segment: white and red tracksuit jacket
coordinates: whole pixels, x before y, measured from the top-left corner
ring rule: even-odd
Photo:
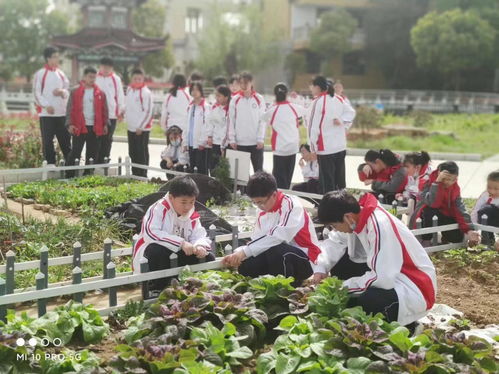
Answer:
[[[414,198],[418,201],[421,197],[421,194],[423,190],[425,185],[428,181],[431,173],[432,173],[432,169],[429,163],[422,166],[418,174],[414,176],[407,176],[407,183],[403,192],[403,195],[405,199]]]
[[[124,111],[125,107],[125,99],[123,87],[121,78],[117,74],[113,73],[106,75],[100,72],[97,76],[96,81],[97,86],[105,93],[107,101],[109,115],[109,119],[117,119],[120,114]]]
[[[262,120],[262,116],[265,111],[265,104],[263,96],[254,91],[249,97],[245,97],[243,93],[241,92],[233,96],[230,103],[229,108],[228,139],[230,143],[236,143],[237,145],[248,146],[256,145],[264,142],[265,134],[265,124]]]
[[[200,147],[206,147],[208,138],[208,117],[210,112],[210,108],[204,97],[199,104],[195,104],[192,100],[187,109],[187,121],[182,135],[183,145],[197,149]],[[192,144],[189,144],[191,132],[190,126],[191,118],[194,114],[194,126],[192,130]]]
[[[352,105],[350,101],[346,96],[342,94],[343,95],[336,95],[340,101],[344,104],[344,109],[342,119],[343,123],[344,123],[347,130],[351,128],[352,125],[356,115],[356,112]]]
[[[262,118],[264,122],[270,126],[272,130],[271,143],[273,154],[280,156],[286,156],[295,155],[299,150],[300,140],[299,129],[300,119],[303,119],[305,109],[299,105],[293,104],[288,101],[281,102],[278,102],[273,105],[264,113]]]
[[[302,174],[304,181],[308,182],[311,179],[319,179],[319,168],[318,163],[315,159],[314,161],[306,162],[306,164],[302,167],[301,168]]]
[[[174,96],[170,93],[168,93],[162,106],[161,116],[160,123],[161,128],[165,131],[172,126],[176,126],[184,130],[187,123],[187,111],[188,107],[192,100],[192,98],[185,88],[179,88],[177,91],[176,96]]]
[[[302,250],[309,258],[314,267],[320,251],[319,244],[312,220],[301,204],[300,200],[297,196],[284,194],[278,190],[277,201],[271,211],[267,212],[260,212],[256,225],[251,237],[251,241],[247,245],[239,247],[238,251],[242,250],[248,258],[251,256],[255,257],[272,247],[282,243],[286,243]]]
[[[213,138],[213,144],[218,145],[225,149],[227,140],[227,135],[228,117],[229,105],[223,106],[214,103],[208,116],[207,136]]]
[[[36,106],[40,117],[61,117],[66,115],[66,109],[69,96],[69,81],[63,71],[57,68],[51,68],[45,65],[45,67],[37,71],[34,76],[33,83],[33,92]],[[62,89],[64,92],[63,97],[53,95],[54,89]],[[50,106],[54,108],[54,114],[47,114],[46,108]]]
[[[125,113],[125,121],[127,124],[128,131],[135,132],[139,127],[143,131],[150,131],[152,126],[153,104],[152,93],[145,85],[139,88],[135,88],[128,86],[125,101],[126,110]]]
[[[164,197],[149,207],[143,219],[142,224],[141,231],[133,249],[133,262],[132,266],[135,274],[140,273],[140,260],[143,256],[145,250],[149,244],[155,243],[161,245],[175,253],[181,250],[181,245],[186,241],[195,246],[202,246],[209,250],[211,243],[204,228],[201,224],[199,215],[193,208],[186,216],[180,216],[176,213],[170,200],[168,192]]]
[[[406,225],[386,211],[379,203],[375,196],[371,194],[365,194],[360,200],[361,210],[358,222],[354,231],[361,243],[367,255],[367,264],[371,270],[361,276],[350,278],[343,283],[353,293],[362,293],[370,287],[375,287],[383,289],[395,289],[399,300],[399,306],[398,323],[405,325],[422,318],[435,303],[437,286],[435,269],[428,255],[420,243]]]
[[[346,150],[346,130],[348,129],[343,120],[346,115],[347,108],[337,95],[331,97],[326,91],[314,99],[310,107],[309,122],[308,128],[309,132],[309,139],[311,150],[320,155],[334,154]],[[334,124],[334,120],[339,120],[341,124],[339,125]]]
[[[471,213],[471,218],[473,223],[479,223],[478,211],[485,207],[486,205],[491,204],[489,205],[494,205],[499,208],[499,197],[494,198],[486,191],[484,191],[477,200],[473,209]]]
[[[367,255],[357,235],[344,233],[336,231],[329,231],[327,239],[320,242],[321,253],[318,258],[317,265],[314,271],[326,274],[330,272],[331,270],[345,254],[347,251],[350,261],[357,263],[366,263],[367,259]]]

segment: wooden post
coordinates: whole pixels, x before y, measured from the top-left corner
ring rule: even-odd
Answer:
[[[178,267],[178,255],[176,253],[172,253],[169,258],[170,262],[170,268],[172,269]]]
[[[108,238],[107,237],[104,241],[103,256],[103,271],[104,279],[108,279],[106,278],[107,272],[107,265],[111,262],[111,258],[112,240]]]
[[[212,224],[212,225],[209,226],[209,237],[211,241],[211,250],[214,255],[216,255],[216,238],[215,240],[216,234],[216,226]]]
[[[379,194],[378,196],[378,200],[382,205],[384,202],[384,196],[383,194]]]
[[[417,229],[421,229],[422,227],[422,221],[421,217],[418,217],[416,220],[416,227]],[[416,238],[420,239],[421,237],[420,235],[416,235]]]
[[[229,244],[227,244],[224,249],[224,252],[225,256],[232,254],[232,246]]]
[[[11,294],[14,292],[15,286],[14,270],[15,262],[15,253],[11,250],[9,250],[6,254],[6,274],[5,278],[6,282],[6,294]]]
[[[395,216],[399,215],[397,214],[398,210],[398,202],[395,200],[393,200],[392,203],[392,214]]]
[[[109,173],[109,167],[105,167],[103,168],[104,172],[104,176],[106,176],[107,177]],[[108,157],[105,157],[104,159],[104,163],[107,164],[109,164],[110,160]]]
[[[233,192],[234,196],[233,197],[234,201],[236,201],[237,197],[238,177],[239,165],[239,160],[237,157],[235,160],[235,164],[234,185]]]
[[[48,248],[44,245],[40,250],[40,262],[39,269],[40,273],[44,274],[44,279],[45,285],[44,283],[44,288],[48,288]]]
[[[494,235],[487,235],[490,233],[482,231],[482,243],[488,246],[489,247],[493,247],[494,245]],[[488,225],[488,217],[486,214],[482,214],[480,218],[480,223],[483,225]]]
[[[82,283],[82,270],[79,266],[75,266],[72,271],[72,284],[76,285]],[[75,302],[82,303],[83,299],[83,293],[76,293],[74,294],[73,295],[73,299]]]
[[[6,292],[6,283],[4,279],[0,277],[0,297],[4,296]],[[5,305],[1,305],[0,308],[0,320],[5,321],[6,319],[6,311],[7,309]]]
[[[79,159],[75,159],[74,164],[74,166],[78,166],[80,165],[80,161]],[[74,170],[74,175],[75,177],[79,177],[79,169],[75,169],[77,170]]]
[[[125,175],[128,177],[132,176],[131,175],[131,160],[129,156],[125,157]]]
[[[149,268],[148,259],[144,257],[141,257],[139,261],[140,265],[140,273],[143,274],[149,272]],[[148,299],[149,297],[149,281],[145,281],[141,283],[142,289],[142,296],[143,300]]]
[[[193,173],[196,174],[198,173],[198,169],[196,165],[193,169]]]
[[[65,161],[63,158],[59,163],[59,167],[64,167],[65,165]],[[62,170],[60,172],[60,178],[63,179],[65,178],[65,172],[66,171]]]
[[[45,274],[41,272],[38,272],[35,277],[36,283],[36,290],[39,291],[44,289],[47,288],[46,285],[47,282]],[[38,312],[38,317],[42,317],[46,312],[46,299],[39,299],[37,300]]]
[[[434,246],[438,245],[438,232],[436,232],[432,234],[432,246]],[[434,215],[432,218],[432,227],[437,227],[438,225],[438,216]]]
[[[109,306],[112,307],[117,305],[117,294],[116,287],[111,287],[108,289],[109,297]],[[107,264],[107,279],[112,279],[116,277],[116,268],[115,264],[112,261]]]
[[[89,158],[88,163],[88,165],[92,165],[94,164],[94,160],[93,158]],[[93,174],[95,169],[85,169],[84,175],[87,170],[88,170],[89,174]]]
[[[236,249],[239,245],[239,242],[238,237],[239,239],[238,230],[238,226],[234,225],[232,227],[232,248]]]
[[[118,170],[118,176],[121,176],[122,174],[122,157],[120,157],[122,156],[118,157],[118,165],[119,163]]]
[[[80,242],[75,242],[73,245],[73,267],[77,267],[81,268],[81,253],[82,247]]]
[[[46,160],[45,159],[42,163],[42,181],[46,181],[48,177],[48,174],[46,169],[48,164]]]

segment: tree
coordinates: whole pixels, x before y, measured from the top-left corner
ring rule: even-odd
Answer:
[[[133,11],[132,17],[135,30],[142,36],[160,38],[165,36],[164,27],[166,16],[165,8],[160,3],[158,0],[149,0],[138,8]],[[156,77],[162,77],[164,73],[164,69],[170,68],[174,62],[174,56],[173,56],[171,43],[169,40],[166,47],[163,50],[152,53],[146,56],[142,61],[144,69],[148,75]]]
[[[357,20],[345,9],[339,9],[332,11],[321,14],[319,23],[317,27],[310,32],[310,50],[320,56],[325,64],[328,65],[329,60],[334,57],[348,52],[352,49],[351,44],[351,39],[358,26]],[[322,70],[326,73],[330,73],[327,68]]]
[[[465,11],[456,9],[442,13],[432,12],[420,19],[411,31],[411,44],[417,56],[418,67],[428,68],[432,67],[448,77],[453,83],[454,89],[458,90],[460,86],[461,75],[466,71],[477,68],[492,58],[496,33],[493,27],[473,10]]]
[[[56,10],[48,12],[48,0],[0,0],[0,54],[2,58],[2,75],[7,78],[18,74],[30,80],[33,74],[44,62],[42,52],[54,35],[66,33],[68,27],[65,15]]]
[[[246,5],[242,7],[239,13],[232,13],[230,8],[221,6],[218,2],[214,2],[207,21],[208,26],[204,28],[198,39],[199,53],[193,67],[202,71],[206,78],[211,78],[219,74],[225,74],[230,75],[243,70],[258,71],[278,62],[280,57],[279,48],[279,38],[274,30],[266,31],[265,30],[258,5]]]

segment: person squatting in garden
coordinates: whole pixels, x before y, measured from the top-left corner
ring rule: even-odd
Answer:
[[[63,71],[58,68],[59,62],[59,54],[56,48],[50,47],[46,47],[43,53],[46,63],[44,67],[36,72],[33,79],[33,91],[37,111],[39,115],[43,155],[48,164],[56,164],[56,154],[53,139],[56,137],[66,162],[68,158],[71,149],[71,137],[65,126],[67,102],[69,95],[69,81]]]
[[[182,144],[182,130],[178,127],[174,125],[174,126],[169,127],[166,133],[166,139],[167,145],[161,153],[161,157],[160,168],[165,169],[179,171],[184,171],[184,166],[189,165],[189,156],[187,152],[186,153]]]
[[[68,156],[67,166],[71,166],[75,164],[75,160],[81,158],[82,148],[86,145],[85,163],[88,165],[92,159],[95,164],[98,159],[102,144],[102,140],[108,133],[108,107],[105,93],[95,84],[97,72],[93,67],[88,67],[84,69],[83,78],[78,87],[72,90],[67,105],[66,127],[72,136],[72,149]],[[73,177],[75,173],[74,169],[67,172],[67,177]],[[87,168],[83,174],[89,174],[93,171]]]
[[[300,139],[299,128],[303,121],[305,109],[299,105],[290,103],[287,99],[288,89],[284,83],[278,83],[274,88],[275,102],[263,115],[262,119],[272,130],[271,141],[271,145],[273,153],[273,166],[272,173],[276,180],[278,189],[289,189],[291,184],[293,173],[295,168],[296,156],[299,150]]]
[[[499,171],[494,171],[489,174],[487,178],[487,189],[480,196],[476,202],[471,214],[472,223],[480,223],[485,224],[482,217],[486,214],[487,218],[486,224],[489,226],[499,227]],[[482,231],[482,237],[484,245],[495,241],[496,250],[499,250],[499,234],[496,241],[493,233]]]
[[[147,257],[150,271],[162,270],[171,268],[170,257],[173,253],[178,256],[177,266],[191,265],[199,263],[202,258],[210,262],[216,258],[210,250],[211,241],[208,236],[200,221],[200,216],[195,209],[195,203],[199,190],[195,182],[189,176],[182,176],[171,179],[169,192],[165,196],[149,207],[142,221],[141,229],[133,250],[133,270],[135,274],[140,274],[140,261],[142,257]],[[161,291],[169,284],[169,277],[152,281],[152,289]]]
[[[323,242],[313,280],[318,283],[330,274],[343,280],[351,295],[348,307],[360,306],[368,313],[381,313],[390,321],[397,321],[403,325],[408,325],[421,318],[431,309],[435,302],[437,286],[435,269],[428,255],[418,240],[405,224],[385,210],[374,195],[367,193],[361,197],[359,201],[345,190],[328,192],[319,205],[318,214],[319,220],[332,228],[329,238]]]
[[[442,232],[442,244],[463,242],[466,234],[467,238],[467,245],[474,246],[478,244],[480,240],[479,234],[471,229],[471,220],[470,216],[467,212],[461,197],[460,189],[458,182],[459,169],[457,164],[453,161],[447,161],[438,165],[437,170],[433,171],[426,183],[419,202],[415,207],[415,211],[410,220],[409,227],[416,228],[416,222],[417,218],[422,218],[422,227],[432,227],[434,215],[438,218],[438,226],[453,224],[457,223],[459,227],[458,229]],[[422,234],[423,246],[427,247],[431,245],[432,234]]]
[[[301,169],[304,182],[296,184],[292,187],[292,190],[302,192],[319,194],[319,169],[317,161],[317,155],[310,152],[310,146],[307,144],[302,144],[300,147],[300,152],[302,157],[299,162],[299,165]]]
[[[258,172],[250,177],[247,186],[247,193],[254,203],[260,210],[250,242],[237,248],[234,253],[223,258],[223,264],[229,267],[237,268],[239,273],[245,276],[254,277],[267,274],[274,275],[283,275],[287,277],[293,277],[295,286],[299,285],[313,274],[313,268],[320,252],[319,244],[312,220],[301,204],[300,199],[296,196],[288,195],[278,191],[275,179],[271,174],[264,172]]]

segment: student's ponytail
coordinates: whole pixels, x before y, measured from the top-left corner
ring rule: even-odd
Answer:
[[[330,80],[327,80],[327,93],[332,97],[334,97],[335,93],[334,86],[334,82]]]
[[[419,166],[423,166],[428,164],[431,160],[430,156],[427,151],[422,151],[420,152],[414,152],[406,154],[404,158],[404,163],[413,164],[411,165]]]
[[[176,74],[173,79],[172,82],[172,87],[169,91],[169,92],[172,96],[176,97],[178,89],[186,86],[186,79],[184,75],[180,74]]]
[[[378,151],[373,150],[369,150],[366,154],[364,158],[366,162],[374,162],[378,159],[380,160],[388,166],[395,166],[401,163],[397,155],[392,152],[391,150],[387,149],[382,149]]]
[[[286,101],[288,92],[288,88],[287,88],[286,84],[282,83],[277,83],[275,87],[274,88],[275,100],[277,103]]]

